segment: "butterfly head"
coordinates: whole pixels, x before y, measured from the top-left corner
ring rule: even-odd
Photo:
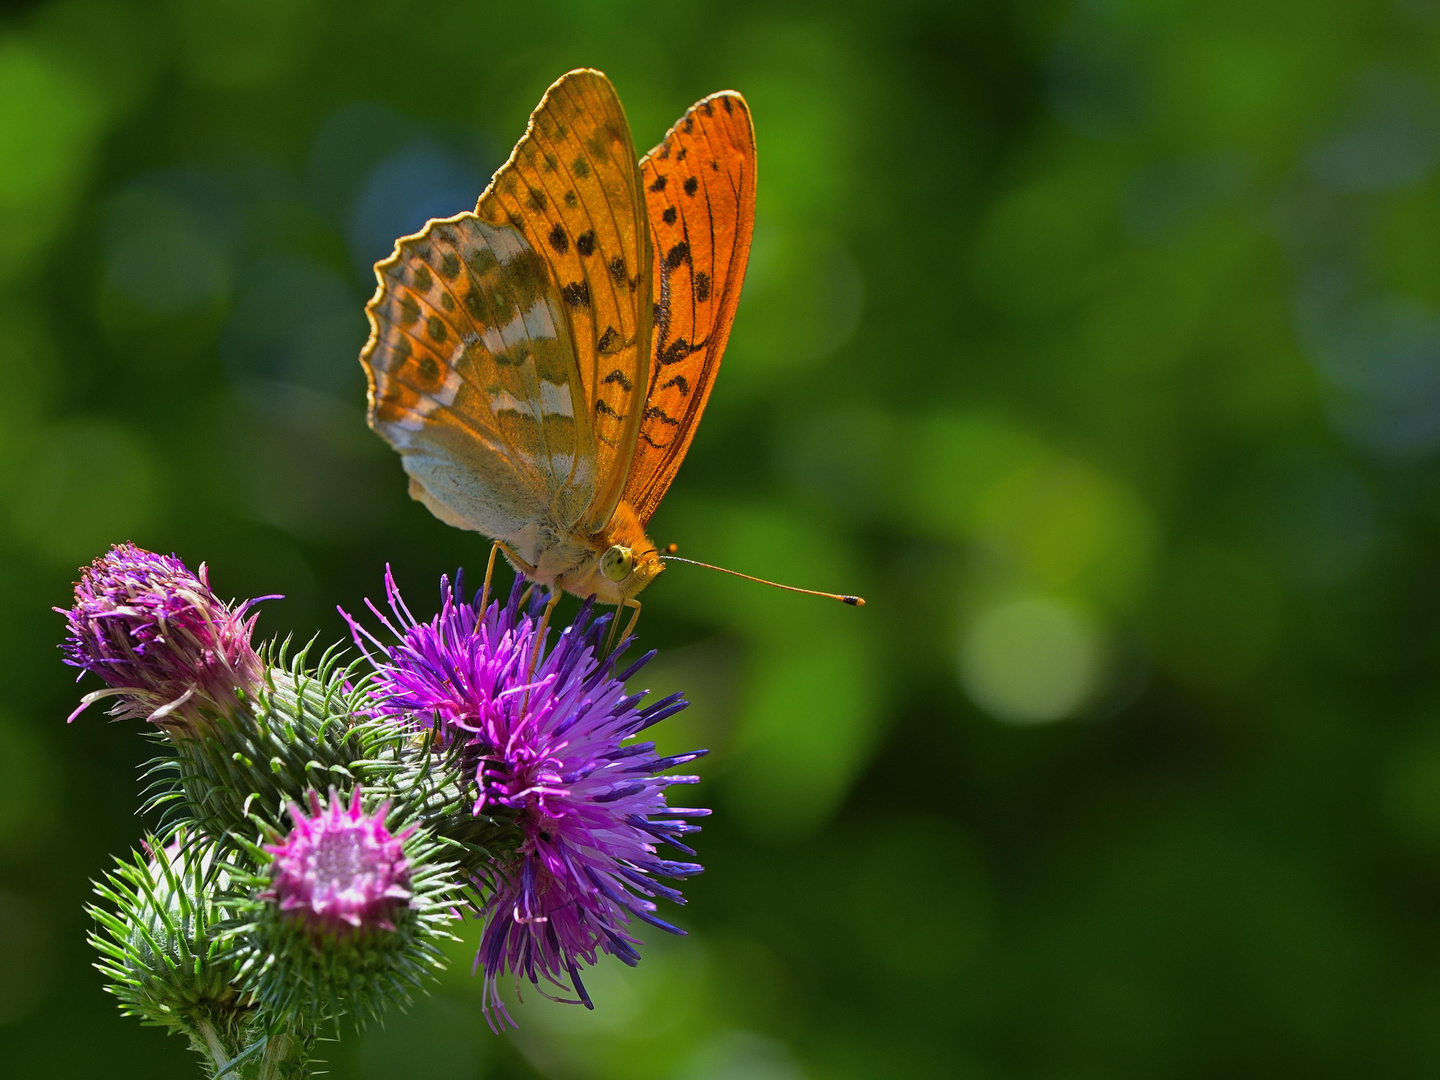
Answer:
[[[573,570],[558,579],[563,588],[578,596],[594,596],[600,604],[616,604],[635,598],[664,568],[658,552],[645,534],[643,526],[630,506],[622,500],[604,530],[592,536],[575,538]]]
[[[632,598],[645,588],[656,575],[664,569],[652,545],[636,546],[616,543],[610,546],[600,554],[597,577],[603,580],[607,588],[601,592],[612,592],[625,600]]]

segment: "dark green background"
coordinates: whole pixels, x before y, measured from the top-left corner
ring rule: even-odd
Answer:
[[[695,799],[718,810],[699,844],[708,872],[688,886],[687,940],[650,941],[638,970],[601,965],[594,1013],[526,1000],[513,1036],[486,1032],[464,948],[439,994],[387,1028],[332,1048],[334,1077],[769,1080],[955,1076],[988,1079],[1433,1077],[1440,1068],[1440,11],[1434,0],[683,3],[419,0],[62,0],[8,5],[0,25],[0,656],[0,1072],[13,1076],[196,1076],[184,1044],[117,1016],[85,947],[87,882],[136,841],[141,737],[95,711],[65,726],[77,694],[55,648],[75,567],[124,538],[209,566],[223,596],[268,594],[261,631],[336,637],[391,561],[416,611],[431,612],[441,571],[483,567],[485,541],[444,527],[408,498],[395,456],[364,427],[360,350],[371,263],[427,218],[468,209],[549,82],[571,66],[600,66],[617,84],[642,151],[702,94],[734,86],[752,103],[761,162],[754,255],[728,358],[689,460],[653,529],[691,556],[871,600],[858,611],[676,566],[646,594],[642,641],[663,651],[647,683],[690,690],[696,706],[661,733],[667,747],[712,746]]]

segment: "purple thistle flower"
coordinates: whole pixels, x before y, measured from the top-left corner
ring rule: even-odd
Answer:
[[[522,837],[515,853],[495,868],[482,914],[485,924],[476,964],[484,972],[484,1007],[492,1027],[515,1024],[498,995],[498,980],[506,971],[572,996],[555,998],[593,1007],[578,972],[605,951],[632,966],[638,961],[637,940],[625,930],[632,917],[678,935],[684,932],[657,917],[655,896],[683,904],[683,896],[654,877],[684,878],[702,871],[700,864],[659,858],[655,846],[662,842],[694,856],[682,838],[700,828],[681,819],[709,814],[709,810],[666,807],[665,792],[671,784],[696,783],[699,777],[659,775],[703,755],[702,751],[660,758],[651,742],[628,742],[634,735],[686,707],[679,693],[640,709],[644,694],[627,695],[624,682],[655,654],[651,652],[620,675],[600,653],[608,617],[591,621],[589,604],[531,667],[538,627],[535,609],[520,611],[520,580],[503,608],[497,601],[484,610],[442,577],[440,614],[424,624],[410,614],[387,568],[385,583],[390,616],[368,606],[398,643],[388,646],[350,620],[355,639],[376,668],[376,713],[433,732],[438,744],[457,748],[475,772],[477,814],[498,806],[512,810]]]
[[[279,904],[280,909],[315,929],[337,934],[374,929],[395,930],[393,918],[397,905],[410,898],[408,861],[402,850],[402,841],[414,832],[414,825],[394,836],[383,825],[390,803],[383,803],[370,815],[360,810],[361,791],[356,787],[347,810],[333,788],[328,807],[323,807],[318,793],[310,791],[310,818],[293,802],[288,810],[295,826],[282,842],[264,848],[274,855],[272,887],[263,895]]]
[[[117,717],[142,717],[169,731],[182,730],[201,720],[205,708],[227,711],[234,703],[238,691],[251,692],[258,684],[263,667],[250,642],[256,616],[248,614],[252,600],[233,608],[219,601],[209,587],[205,565],[194,575],[178,557],[158,555],[128,543],[116,546],[85,568],[75,588],[75,604],[70,610],[56,609],[68,619],[63,662],[100,676],[110,687],[85,696],[70,721],[96,700],[114,695],[120,699],[110,713]]]

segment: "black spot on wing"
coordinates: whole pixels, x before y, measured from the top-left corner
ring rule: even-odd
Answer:
[[[651,406],[645,410],[644,415],[645,419],[650,420],[656,420],[668,426],[675,427],[679,427],[679,421],[669,415],[657,406]]]
[[[619,335],[613,326],[609,326],[597,342],[597,350],[602,355],[610,355],[620,350]]]
[[[616,255],[611,260],[608,268],[612,278],[617,285],[625,286],[628,282],[627,269],[623,256]]]
[[[662,213],[662,219],[664,223],[672,225],[675,223],[677,216],[676,208],[672,206],[665,209]]]
[[[448,252],[442,256],[440,270],[441,274],[448,280],[452,280],[458,275],[460,268],[460,261],[458,256],[452,252]]]
[[[683,396],[688,396],[689,390],[689,383],[683,375],[677,375],[661,385],[661,389],[677,388]]]
[[[536,212],[541,213],[545,211],[548,204],[548,200],[544,193],[538,189],[534,188],[530,188],[528,192],[527,205]]]
[[[584,282],[573,282],[564,286],[561,291],[563,299],[573,309],[588,308],[590,304],[590,294],[588,284]]]
[[[575,237],[575,247],[578,254],[585,257],[592,255],[595,249],[596,240],[595,235],[593,230],[588,230]]]
[[[567,207],[573,208],[578,205],[578,198],[573,190],[567,190],[564,195],[564,201]]]
[[[666,187],[667,179],[666,175],[659,175],[649,186],[650,192],[660,192]]]
[[[732,98],[727,95],[720,98],[722,107],[727,114],[732,112]]]
[[[684,181],[683,188],[687,196],[694,196],[698,188],[698,179],[694,176],[690,176]]]
[[[438,343],[445,342],[448,332],[445,322],[437,315],[431,315],[426,319],[427,332],[431,339]]]
[[[704,341],[693,344],[682,339],[677,339],[659,351],[656,356],[657,366],[661,368],[677,363],[687,358],[706,346]]]
[[[559,254],[565,254],[569,248],[569,239],[562,225],[556,224],[549,234],[548,240],[552,248]]]
[[[433,276],[428,266],[422,265],[415,269],[413,277],[413,288],[420,293],[428,293],[433,286]]]
[[[602,380],[602,384],[617,383],[627,392],[633,390],[633,384],[623,372],[617,369],[612,371]]]
[[[590,173],[590,167],[588,162],[584,156],[577,156],[571,164],[571,171],[578,179],[585,179],[589,177]]]
[[[697,271],[694,275],[693,284],[696,301],[702,303],[707,302],[711,293],[711,281],[709,275],[702,271]]]
[[[690,254],[688,243],[684,241],[680,241],[669,249],[665,257],[665,265],[668,270],[675,270],[689,259]]]

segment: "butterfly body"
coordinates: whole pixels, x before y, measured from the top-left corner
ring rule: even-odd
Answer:
[[[502,544],[508,559],[534,582],[608,603],[630,602],[664,568],[644,528],[686,454],[720,363],[744,276],[753,225],[755,163],[753,130],[743,98],[728,90],[698,102],[641,162],[614,89],[602,73],[583,69],[566,74],[547,91],[516,149],[470,212],[430,222],[375,267],[379,288],[367,307],[372,332],[361,358],[369,383],[369,423],[400,453],[413,496],[448,524],[486,534]]]
[[[618,504],[611,521],[602,532],[591,535],[579,534],[546,520],[530,523],[513,538],[499,537],[527,565],[515,566],[534,581],[584,597],[594,596],[600,603],[617,605],[635,598],[664,567],[632,508],[623,502]],[[634,566],[621,581],[612,580],[604,571],[603,561],[606,553],[616,548],[633,553]]]

